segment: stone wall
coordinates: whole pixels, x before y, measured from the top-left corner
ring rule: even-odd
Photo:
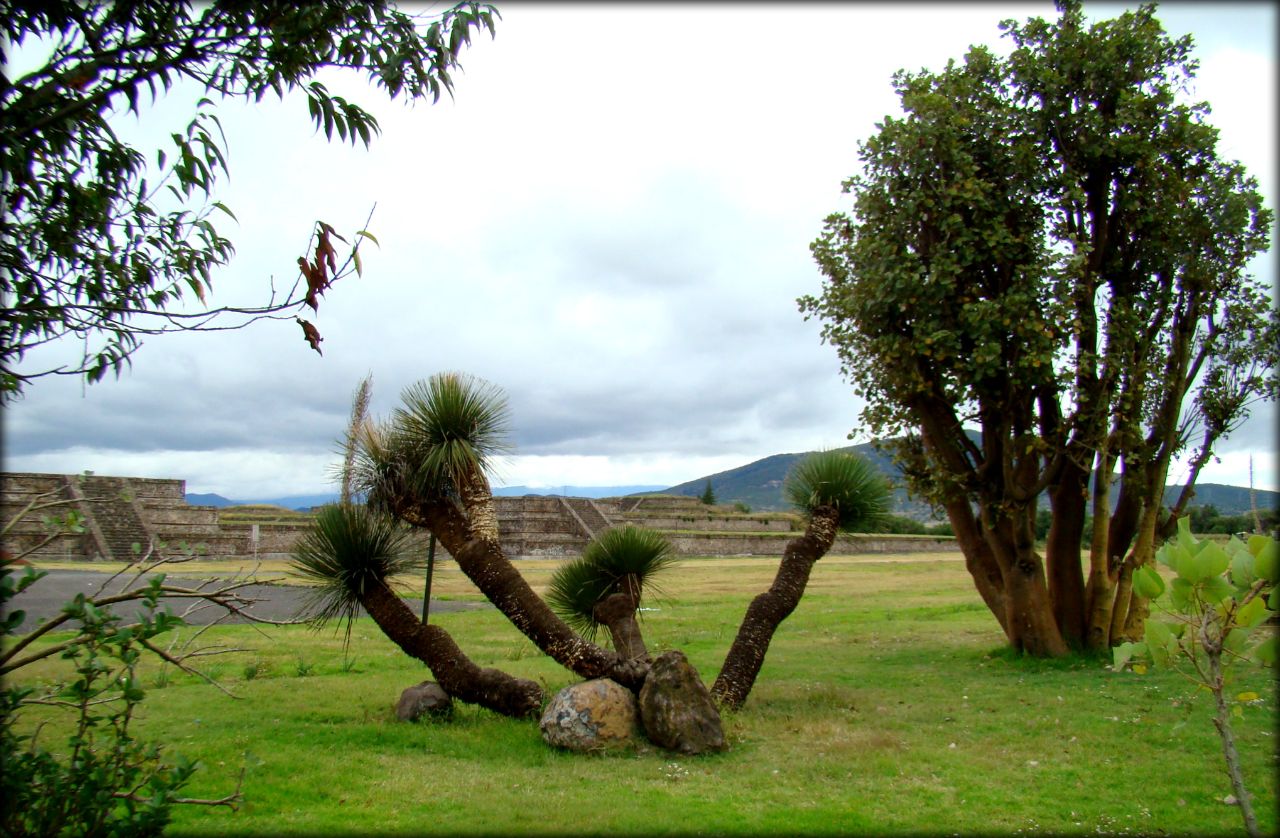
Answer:
[[[308,525],[305,521],[220,524],[218,508],[185,503],[185,481],[19,473],[5,473],[0,494],[0,511],[7,522],[29,500],[43,493],[66,502],[64,509],[76,509],[88,520],[85,534],[60,535],[33,557],[52,559],[129,558],[125,549],[111,547],[105,534],[120,522],[97,520],[103,516],[136,517],[142,532],[132,538],[167,545],[170,553],[192,550],[211,557],[252,556],[267,558],[287,556]],[[740,513],[731,507],[705,506],[696,498],[673,496],[596,499],[531,496],[494,498],[504,551],[509,558],[564,558],[579,555],[590,539],[607,527],[631,523],[664,532],[678,555],[711,555],[781,556],[787,542],[803,527],[798,517],[788,513]],[[953,539],[923,536],[856,535],[840,537],[831,553],[837,554],[958,550]],[[5,549],[16,556],[47,532],[36,511],[23,519],[6,540]],[[90,487],[100,494],[114,492],[128,508],[84,497]],[[420,550],[427,553],[426,534],[417,539]],[[449,558],[448,552],[437,546],[437,558]]]

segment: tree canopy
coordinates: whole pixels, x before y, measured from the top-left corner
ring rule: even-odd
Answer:
[[[379,125],[373,116],[357,104],[330,93],[315,76],[327,67],[358,71],[390,97],[437,100],[452,89],[459,56],[475,29],[494,31],[494,8],[465,2],[434,16],[404,13],[388,2],[153,2],[126,3],[45,1],[0,4],[5,43],[0,99],[5,116],[0,135],[5,151],[0,161],[0,339],[0,397],[12,398],[34,379],[51,374],[85,375],[91,383],[126,364],[143,336],[171,331],[238,328],[265,316],[292,320],[304,305],[318,311],[318,297],[337,279],[361,270],[359,246],[367,231],[355,235],[345,261],[339,261],[333,239],[342,239],[330,225],[314,222],[315,256],[298,260],[300,271],[288,292],[264,286],[262,298],[242,307],[207,308],[205,301],[215,270],[228,264],[235,249],[216,224],[218,212],[234,219],[233,211],[213,198],[218,178],[228,172],[227,145],[217,118],[216,100],[237,98],[256,103],[269,93],[305,92],[312,120],[325,134],[368,146]],[[112,118],[141,110],[178,84],[194,84],[206,94],[189,124],[173,131],[169,148],[142,150],[118,137]],[[83,341],[80,362],[29,369],[33,349],[70,338]],[[10,62],[17,49],[41,57],[34,69],[11,77]],[[308,321],[302,321],[305,339],[319,352],[320,335]]]
[[[897,73],[894,82],[904,114],[887,118],[860,148],[863,171],[843,182],[853,210],[831,215],[811,249],[825,278],[821,295],[801,298],[802,312],[823,319],[823,340],[837,348],[845,375],[868,404],[861,417],[877,437],[903,437],[894,448],[914,491],[947,511],[978,589],[1017,649],[1058,655],[1078,643],[1100,648],[1141,631],[1146,601],[1131,594],[1131,571],[1151,561],[1157,537],[1181,511],[1214,445],[1242,422],[1257,399],[1274,399],[1280,327],[1267,285],[1247,273],[1250,258],[1268,247],[1272,217],[1242,165],[1220,157],[1207,105],[1179,101],[1196,70],[1191,38],[1171,39],[1149,6],[1088,26],[1079,2],[1065,2],[1056,21],[1003,22],[1014,48],[1006,60],[979,46],[940,72]],[[1188,490],[1170,513],[1161,504],[1170,464],[1182,451],[1191,454]],[[1032,535],[1040,497],[1047,497],[1053,518],[1042,557]],[[1087,584],[1078,558],[1082,536],[1091,549]],[[1114,484],[1119,494],[1114,516],[1108,502]],[[1091,501],[1093,532],[1082,532]],[[977,442],[964,427],[981,429]]]

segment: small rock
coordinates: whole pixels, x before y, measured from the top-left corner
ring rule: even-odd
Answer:
[[[443,717],[450,715],[452,711],[452,701],[449,695],[435,682],[429,680],[405,689],[402,693],[396,706],[396,716],[402,721],[416,721],[424,716]]]
[[[1222,800],[1223,803],[1227,805],[1237,805],[1239,801],[1235,795],[1226,795]]]
[[[633,693],[610,679],[594,679],[567,687],[556,694],[541,717],[540,728],[544,741],[551,745],[581,752],[597,751],[635,746],[638,736],[636,699]]]
[[[641,720],[648,738],[661,747],[689,755],[727,750],[719,713],[710,694],[696,671],[682,652],[672,649],[654,660],[639,695]]]

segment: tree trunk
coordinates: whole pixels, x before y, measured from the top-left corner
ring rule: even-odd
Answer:
[[[505,715],[517,718],[535,717],[540,710],[543,696],[541,687],[534,681],[518,678],[495,669],[481,669],[464,654],[445,630],[436,625],[424,625],[400,598],[383,583],[368,589],[361,597],[361,603],[382,631],[407,654],[426,663],[442,689],[451,696],[463,701],[480,705]]]
[[[638,693],[648,672],[648,662],[644,659],[629,660],[583,639],[558,617],[532,589],[506,557],[496,539],[475,537],[456,506],[444,500],[396,510],[397,515],[411,525],[426,527],[436,534],[439,541],[451,554],[461,570],[510,621],[541,650],[559,663],[585,679],[607,677]]]
[[[804,534],[788,543],[771,587],[765,592],[755,597],[749,606],[719,674],[711,689],[712,696],[724,707],[737,711],[745,702],[760,670],[773,635],[781,622],[794,611],[804,592],[813,564],[831,548],[837,531],[838,513],[833,507],[820,507],[814,510]]]
[[[1060,632],[1055,618],[1042,563],[1034,548],[1034,534],[1031,524],[1032,512],[1026,509],[993,511],[990,507],[983,507],[983,522],[984,536],[1002,572],[1005,612],[1005,629],[1011,645],[1016,650],[1033,656],[1054,657],[1065,655],[1069,650]]]
[[[648,653],[641,634],[636,617],[636,612],[638,605],[636,598],[627,592],[619,592],[610,595],[595,606],[594,615],[597,621],[604,624],[609,630],[615,650],[622,658],[629,660],[648,658]]]
[[[1106,443],[1099,453],[1093,495],[1093,520],[1090,547],[1090,571],[1085,600],[1086,616],[1085,647],[1092,651],[1101,652],[1110,648],[1110,623],[1114,601],[1117,572],[1110,560],[1109,534],[1110,530],[1110,488],[1113,463],[1109,448]]]
[[[959,499],[947,503],[945,507],[955,536],[965,558],[966,568],[970,574],[980,595],[1008,637],[1007,612],[1005,600],[1003,574],[990,548],[983,536],[967,500]]]
[[[1055,619],[1064,641],[1072,647],[1083,645],[1085,629],[1085,593],[1083,572],[1081,562],[1081,549],[1088,484],[1088,472],[1072,463],[1064,468],[1059,484],[1051,491],[1052,522],[1047,537],[1045,560],[1049,594]]]

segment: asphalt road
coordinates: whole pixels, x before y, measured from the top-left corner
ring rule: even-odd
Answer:
[[[52,570],[9,602],[6,611],[24,610],[26,617],[18,632],[22,633],[35,627],[39,621],[60,614],[63,605],[79,592],[88,596],[117,594],[126,587],[137,587],[143,584],[131,575],[122,574],[111,581],[104,590],[103,585],[110,577],[105,572]],[[257,601],[247,609],[250,614],[269,620],[294,620],[304,605],[307,588],[299,586],[257,584],[238,589],[243,596]],[[189,611],[184,618],[189,625],[206,625],[214,622],[243,623],[248,621],[237,615],[228,616],[227,609],[214,605]],[[168,573],[165,584],[194,589],[208,581],[205,591],[219,586],[205,577]],[[447,600],[431,600],[431,612],[435,613],[493,607],[487,603],[460,602]],[[192,604],[192,599],[162,597],[161,602],[168,605],[172,613],[182,615]],[[133,603],[119,605],[117,613],[127,617],[141,607]],[[405,599],[416,614],[421,612],[422,599]]]

